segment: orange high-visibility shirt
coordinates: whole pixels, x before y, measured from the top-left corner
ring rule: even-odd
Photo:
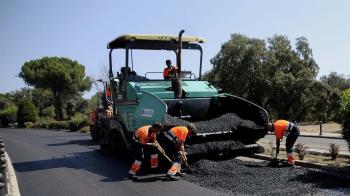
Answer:
[[[149,134],[149,130],[151,126],[149,125],[147,126],[145,126],[141,127],[135,131],[135,138],[137,138],[140,142],[142,144],[146,144],[150,139],[154,139],[156,136],[156,134],[154,133]]]
[[[110,86],[107,86],[106,91],[106,95],[107,97],[111,97],[111,91]]]
[[[172,69],[168,69],[167,67],[165,68],[164,68],[163,72],[163,76],[165,79],[170,78],[170,73]]]
[[[170,132],[177,137],[179,141],[184,142],[186,141],[187,136],[189,132],[188,128],[184,126],[178,126],[176,127],[172,127],[174,128],[170,129]]]
[[[285,132],[288,128],[290,122],[285,120],[278,120],[272,125],[274,126],[274,130],[276,138],[276,140],[280,140],[283,136],[285,133]]]

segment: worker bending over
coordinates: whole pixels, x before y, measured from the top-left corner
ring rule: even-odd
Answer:
[[[159,133],[163,126],[159,123],[155,123],[151,126],[149,125],[141,127],[134,132],[135,150],[135,160],[133,163],[129,172],[129,179],[135,180],[139,179],[138,178],[136,174],[139,169],[140,169],[142,162],[144,158],[144,148],[147,143],[155,143],[156,141],[156,137],[157,133]],[[150,151],[151,156],[150,163],[151,168],[157,168],[158,166],[158,154],[155,148],[149,148],[151,152]]]
[[[163,72],[163,76],[165,80],[168,80],[174,77],[176,73],[177,69],[176,66],[173,66],[171,60],[167,59],[169,60],[166,60],[166,66],[168,67],[164,68]]]
[[[182,176],[185,174],[181,173],[181,164],[185,161],[187,165],[187,160],[185,152],[184,143],[188,137],[196,134],[196,127],[192,123],[185,126],[177,126],[172,128],[164,133],[165,139],[165,147],[167,152],[171,153],[174,158],[174,161],[171,168],[167,171],[166,177],[171,180],[177,180],[180,178],[177,176]]]
[[[276,123],[268,123],[267,127],[270,132],[274,132],[275,133],[276,141],[276,160],[279,153],[280,142],[282,141],[284,135],[285,137],[286,135],[286,148],[287,154],[288,164],[294,165],[294,162],[293,151],[292,149],[300,133],[299,129],[295,124],[285,120],[278,120],[274,122]]]

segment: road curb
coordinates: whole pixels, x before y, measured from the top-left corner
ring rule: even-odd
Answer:
[[[299,136],[304,137],[308,137],[319,138],[334,139],[345,139],[341,136],[335,136],[319,135],[313,135],[305,134],[301,132]],[[276,135],[273,133],[268,133],[268,135]]]
[[[7,171],[8,169],[7,176],[8,181],[7,185],[8,195],[13,196],[20,196],[20,193],[18,185],[17,180],[14,169],[12,165],[12,163],[7,153],[5,151],[5,155],[7,162]]]

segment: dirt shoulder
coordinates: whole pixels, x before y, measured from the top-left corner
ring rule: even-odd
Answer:
[[[322,124],[322,132],[325,133],[341,133],[342,128],[341,125],[341,124],[333,122],[328,122],[330,123],[326,123]],[[314,124],[306,125],[301,124],[297,126],[300,128],[300,131],[305,132],[319,133],[320,131],[320,125],[318,124]]]

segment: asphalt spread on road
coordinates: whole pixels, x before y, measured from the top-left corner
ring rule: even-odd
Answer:
[[[294,195],[317,194],[346,195],[350,194],[350,180],[344,176],[335,175],[323,170],[308,168],[296,168],[284,166],[274,167],[270,167],[268,161],[258,162],[250,162],[233,159],[227,160],[220,160],[218,161],[205,159],[194,162],[191,166],[193,173],[185,177],[185,179],[198,185],[212,189],[217,191],[237,194],[260,195]]]

